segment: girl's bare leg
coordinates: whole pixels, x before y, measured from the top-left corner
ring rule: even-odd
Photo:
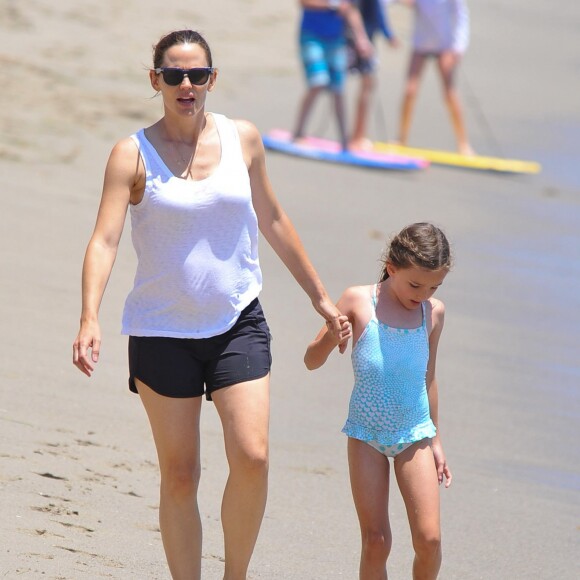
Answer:
[[[248,567],[258,535],[266,505],[268,478],[269,379],[269,375],[264,378],[235,385],[215,391],[212,396],[223,426],[226,453],[230,471],[224,493],[222,504],[222,522],[224,534],[225,554],[225,567],[224,580],[245,580]]]
[[[386,562],[391,549],[392,539],[388,515],[389,477],[389,464],[388,459],[366,443],[356,439],[348,438],[348,456],[351,486],[355,506],[360,524],[362,544],[360,566],[360,580],[387,580]]]
[[[158,394],[141,382],[136,380],[139,393],[149,418],[158,455],[161,477],[159,518],[163,544],[172,578],[176,580],[199,580],[201,576],[201,560],[202,530],[197,501],[197,494],[200,476],[199,439],[199,424],[201,409],[201,397],[189,398],[170,398]]]
[[[452,123],[458,146],[458,150],[461,154],[468,155],[474,155],[474,152],[468,140],[461,103],[455,85],[455,76],[461,57],[459,54],[451,52],[445,52],[438,56],[438,65],[440,74],[442,81],[445,101],[451,117]]]
[[[417,96],[420,84],[420,80],[426,57],[425,55],[413,52],[410,61],[407,76],[406,84],[401,109],[398,142],[402,145],[407,145],[412,117]]]
[[[410,525],[415,557],[413,565],[413,580],[436,580],[441,564],[441,543],[439,489],[436,469],[434,459],[429,440],[425,439],[413,445],[401,453],[395,458],[394,465],[397,480],[405,505]]]

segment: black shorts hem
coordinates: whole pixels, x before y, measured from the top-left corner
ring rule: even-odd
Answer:
[[[206,391],[205,395],[207,401],[212,401],[212,393],[219,390],[239,384],[241,384],[255,380],[257,380],[265,377],[271,373],[271,369],[269,369],[265,372],[257,373],[256,376],[249,376],[245,377],[241,380],[222,385],[216,386],[210,391]]]

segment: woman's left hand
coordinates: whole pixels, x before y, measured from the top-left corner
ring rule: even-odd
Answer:
[[[316,310],[325,318],[328,331],[332,334],[338,345],[340,354],[345,352],[350,338],[352,337],[352,327],[347,316],[341,314],[337,307],[328,299],[320,303]]]

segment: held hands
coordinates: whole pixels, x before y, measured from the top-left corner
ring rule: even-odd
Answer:
[[[332,336],[339,348],[341,354],[345,352],[350,338],[352,338],[352,327],[347,316],[341,315],[334,319],[326,322],[327,329]]]
[[[341,354],[345,352],[350,338],[352,337],[352,328],[347,316],[343,316],[336,306],[327,297],[318,305],[314,304],[315,308],[323,317],[326,321],[326,325],[330,335],[338,346]]]
[[[445,455],[442,447],[440,442],[435,438],[432,443],[432,449],[435,461],[437,472],[439,485],[443,482],[443,478],[445,477],[445,488],[448,488],[451,484],[453,476],[449,467],[446,461]]]
[[[100,325],[96,321],[88,323],[81,323],[81,327],[77,336],[73,344],[73,364],[83,373],[90,377],[98,361],[101,342]],[[91,351],[89,356],[89,350]]]

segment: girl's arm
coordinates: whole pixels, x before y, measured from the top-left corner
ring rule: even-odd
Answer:
[[[308,370],[314,370],[322,366],[326,361],[330,354],[339,343],[333,335],[328,330],[327,326],[324,326],[313,341],[308,346],[304,358],[304,362]],[[352,337],[352,327],[350,320],[352,313],[349,303],[349,289],[341,297],[337,303],[337,307],[343,314],[342,323],[343,335],[346,342]]]
[[[73,363],[85,374],[90,377],[99,358],[101,339],[100,327],[98,321],[98,313],[106,285],[113,267],[131,195],[140,179],[139,170],[139,158],[137,148],[129,138],[117,143],[111,152],[105,172],[103,191],[94,231],[88,245],[84,259],[82,277],[82,306],[79,332],[73,344]]]
[[[244,155],[248,168],[252,192],[253,205],[257,215],[260,230],[273,249],[309,297],[315,309],[327,322],[334,338],[341,344],[341,352],[345,351],[348,337],[345,326],[345,321],[337,307],[331,301],[318,275],[308,257],[293,225],[278,201],[273,191],[266,169],[264,148],[259,131],[254,125],[246,121],[236,121]]]
[[[436,378],[436,359],[439,340],[443,327],[445,310],[442,302],[435,299],[431,299],[431,330],[429,336],[429,359],[426,380],[427,389],[431,418],[437,430],[436,436],[432,439],[432,445],[438,477],[439,483],[442,483],[444,476],[446,480],[445,487],[449,487],[452,480],[452,474],[447,464],[441,441],[438,417],[438,384]]]

